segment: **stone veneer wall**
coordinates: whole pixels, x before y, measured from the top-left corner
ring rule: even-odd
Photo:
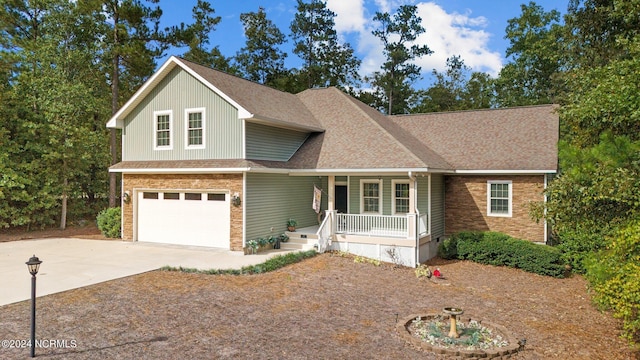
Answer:
[[[545,241],[543,220],[537,223],[530,218],[528,204],[532,202],[539,202],[544,201],[544,175],[536,176],[446,176],[445,181],[445,230],[447,235],[462,231],[496,231],[504,233],[516,238],[539,242]],[[512,217],[501,217],[487,216],[487,184],[488,180],[512,180]]]
[[[213,190],[228,190],[230,194],[239,193],[241,199],[244,199],[243,192],[243,174],[168,174],[123,174],[123,183],[124,191],[129,191],[132,201],[128,204],[123,204],[123,227],[122,236],[123,240],[133,240],[133,207],[136,200],[133,190],[140,189],[148,189]],[[236,251],[243,251],[243,217],[242,204],[239,206],[230,205],[230,249]]]

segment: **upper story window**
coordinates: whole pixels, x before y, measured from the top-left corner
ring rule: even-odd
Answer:
[[[393,208],[392,210],[394,214],[404,214],[409,212],[409,180],[393,180],[392,188],[393,194]]]
[[[169,150],[173,148],[172,130],[173,126],[172,111],[168,110],[169,111],[158,111],[154,112],[154,149],[161,150]]]
[[[185,109],[185,120],[186,138],[185,140],[186,148],[205,148],[205,109],[201,108]]]
[[[382,209],[382,180],[373,180],[361,179],[361,213],[376,213],[380,214]]]
[[[512,181],[487,181],[487,216],[493,216],[512,217]]]

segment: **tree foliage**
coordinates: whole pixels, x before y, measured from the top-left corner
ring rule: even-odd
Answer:
[[[394,14],[377,12],[373,19],[377,23],[377,27],[371,33],[382,42],[385,61],[381,67],[381,71],[375,72],[372,77],[371,82],[378,94],[377,99],[382,99],[386,104],[373,104],[390,114],[409,113],[411,108],[410,101],[415,92],[411,84],[420,78],[421,67],[415,64],[413,60],[432,53],[428,46],[415,43],[416,38],[426,31],[421,24],[421,19],[417,14],[417,7],[412,5],[401,5]]]
[[[563,51],[567,56],[564,70],[561,77],[565,84],[560,110],[561,128],[560,175],[550,183],[547,192],[549,197],[547,217],[555,230],[566,260],[570,261],[577,271],[586,273],[599,304],[613,311],[614,315],[624,320],[624,334],[633,343],[638,343],[640,331],[637,246],[639,235],[637,220],[640,216],[640,196],[637,190],[640,186],[640,96],[636,93],[640,83],[638,56],[640,52],[640,35],[637,30],[640,17],[640,1],[596,0],[571,0],[563,31],[566,41]]]
[[[505,38],[509,40],[510,44],[506,51],[506,56],[514,59],[503,67],[496,82],[497,99],[499,106],[514,106],[544,104],[552,103],[558,88],[556,82],[563,68],[563,53],[562,48],[564,31],[560,23],[560,13],[556,10],[546,11],[540,6],[533,2],[521,5],[521,15],[508,21]]]
[[[198,0],[197,4],[193,7],[192,12],[193,23],[190,25],[181,24],[180,28],[175,27],[169,31],[169,42],[175,44],[187,44],[190,49],[181,56],[185,59],[206,66],[230,73],[234,73],[236,69],[231,66],[230,58],[225,57],[221,52],[218,46],[214,46],[209,49],[207,48],[210,42],[210,35],[215,29],[222,19],[218,16],[214,16],[215,12],[210,3],[202,0]]]
[[[12,34],[4,43],[12,50],[1,54],[13,68],[10,86],[5,87],[1,128],[6,137],[2,157],[6,158],[10,171],[3,172],[0,191],[4,200],[0,210],[0,226],[45,226],[58,217],[61,229],[65,227],[69,205],[72,214],[82,216],[94,203],[96,192],[104,189],[106,158],[106,132],[102,120],[97,122],[101,91],[98,67],[93,60],[96,49],[94,20],[76,4],[61,0],[35,3],[35,8],[24,2],[22,7],[4,8],[1,25],[4,30],[34,15],[30,27],[20,33],[5,31]]]
[[[493,81],[488,74],[479,72],[472,72],[470,68],[466,66],[463,59],[459,55],[455,55],[447,59],[447,69],[443,73],[433,70],[432,74],[435,79],[435,83],[427,89],[421,92],[418,96],[422,97],[421,103],[411,111],[417,113],[462,110],[489,108],[494,101]]]
[[[285,71],[284,62],[287,54],[277,48],[286,42],[285,36],[271,20],[267,19],[264,9],[260,8],[258,12],[241,13],[240,18],[243,24],[246,40],[245,46],[236,54],[235,60],[244,77],[250,80],[265,84],[274,80]]]
[[[354,52],[349,43],[340,43],[335,27],[335,13],[326,7],[326,0],[311,0],[307,2],[297,0],[297,11],[290,27],[292,37],[294,41],[293,53],[297,55],[303,60],[304,64],[300,71],[300,75],[306,79],[307,88],[334,86],[345,88],[356,85],[359,80],[358,70],[360,65],[360,60],[354,56]]]
[[[590,281],[595,292],[595,301],[605,309],[612,309],[614,317],[623,319],[623,336],[633,344],[640,344],[640,338],[640,222],[636,219],[624,226],[608,239],[606,247],[587,262],[587,277]]]

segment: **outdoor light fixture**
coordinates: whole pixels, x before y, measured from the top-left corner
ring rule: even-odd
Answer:
[[[130,198],[130,194],[129,191],[125,191],[123,194],[123,201],[125,204],[129,204],[131,200]]]
[[[31,342],[30,355],[32,358],[35,357],[35,347],[36,343],[35,334],[35,325],[36,303],[36,274],[38,273],[39,267],[42,262],[39,258],[34,255],[25,263],[28,267],[29,272],[32,276],[31,285]]]
[[[39,270],[39,267],[42,262],[39,258],[34,255],[29,260],[26,264],[28,268],[30,274],[35,277]]]
[[[241,200],[240,196],[238,192],[237,192],[232,195],[232,204],[235,206],[239,206],[241,204]]]

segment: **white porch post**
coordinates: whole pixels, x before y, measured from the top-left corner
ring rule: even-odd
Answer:
[[[335,210],[335,176],[333,175],[329,175],[328,178],[328,208],[327,210],[331,211]]]
[[[416,228],[417,223],[416,214],[416,178],[409,172],[409,211],[407,214],[407,226],[408,230],[407,239],[417,239]]]

